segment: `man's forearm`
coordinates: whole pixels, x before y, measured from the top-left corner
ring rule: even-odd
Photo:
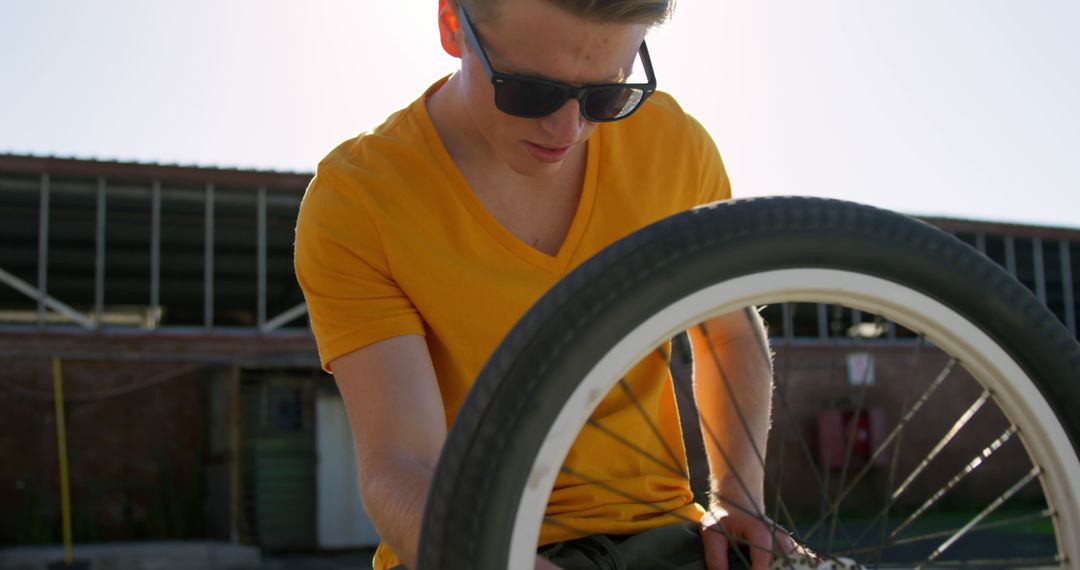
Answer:
[[[425,505],[433,475],[433,469],[420,463],[402,460],[395,463],[393,468],[385,470],[382,476],[370,481],[365,481],[362,487],[365,506],[383,540],[392,548],[406,568],[416,568],[419,551],[419,538]],[[537,556],[535,570],[559,570],[558,566]]]
[[[756,311],[745,309],[705,322],[691,338],[694,343],[695,395],[702,420],[707,452],[712,478],[711,482],[712,500],[722,506],[740,508],[756,515],[763,507],[764,466],[765,450],[770,422],[772,387],[772,363],[764,328]]]
[[[425,505],[433,475],[433,467],[412,460],[400,459],[382,464],[378,475],[366,478],[362,476],[361,487],[365,507],[381,537],[393,550],[407,568],[415,568],[418,555],[419,538]]]

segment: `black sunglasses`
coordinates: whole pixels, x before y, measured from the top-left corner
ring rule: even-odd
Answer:
[[[484,49],[479,40],[471,21],[459,2],[460,20],[468,41],[475,46],[477,55],[495,90],[495,104],[499,110],[510,115],[527,118],[535,118],[550,115],[559,109],[571,98],[578,101],[581,112],[585,119],[595,122],[609,122],[623,119],[633,114],[648,97],[655,91],[656,83],[647,47],[643,40],[638,52],[643,65],[648,83],[616,83],[587,85],[579,87],[545,79],[513,74],[501,73],[493,70]]]

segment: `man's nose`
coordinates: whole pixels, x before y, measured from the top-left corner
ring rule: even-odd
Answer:
[[[578,140],[579,136],[586,126],[587,122],[581,113],[579,102],[575,99],[569,99],[563,106],[553,113],[541,119],[543,128],[549,133],[560,143],[568,143]]]

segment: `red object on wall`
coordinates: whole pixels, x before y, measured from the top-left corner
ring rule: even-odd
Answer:
[[[842,466],[845,449],[845,440],[843,432],[843,416],[841,410],[826,410],[819,413],[817,420],[818,457],[820,465],[836,469]]]
[[[872,408],[857,411],[850,409],[833,409],[822,411],[817,418],[818,461],[821,465],[830,468],[842,468],[850,445],[849,467],[866,465],[872,455],[882,444],[886,436],[884,414],[880,409]],[[887,450],[874,457],[874,465],[888,465],[890,455]]]
[[[851,456],[863,459],[868,459],[871,453],[870,430],[870,420],[868,411],[862,410],[857,413],[853,410],[844,411],[844,430],[847,437],[847,442],[851,447]]]

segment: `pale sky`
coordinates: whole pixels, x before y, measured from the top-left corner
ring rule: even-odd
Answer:
[[[649,42],[659,83],[704,124],[722,152],[737,196],[800,194],[845,198],[911,213],[1080,228],[1080,1],[1069,0],[679,0],[673,22],[650,33]],[[309,171],[337,143],[379,123],[386,115],[414,100],[429,85],[458,65],[438,45],[435,0],[190,0],[186,2],[7,0],[0,4],[0,152],[302,171]]]

